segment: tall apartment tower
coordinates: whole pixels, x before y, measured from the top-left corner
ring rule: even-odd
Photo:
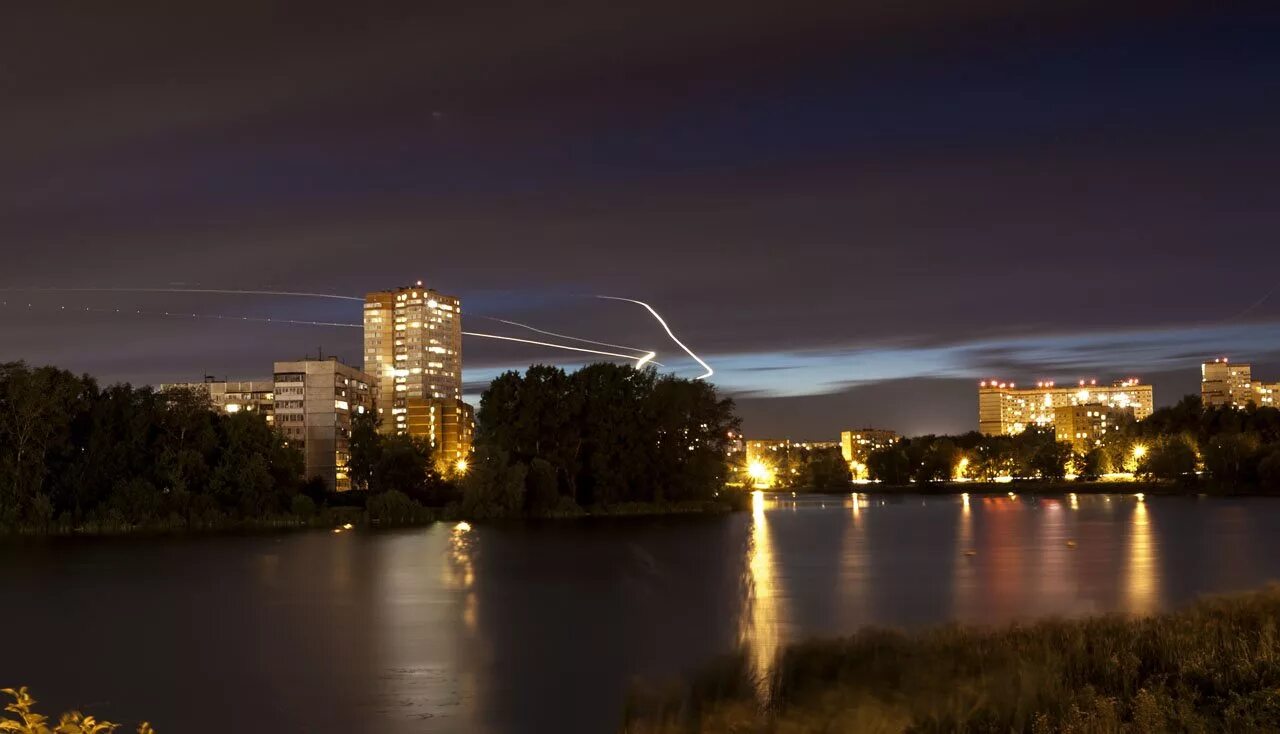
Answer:
[[[377,379],[380,398],[379,409],[381,430],[386,433],[406,434],[428,440],[432,444],[437,462],[443,466],[455,465],[470,453],[473,418],[471,407],[462,402],[462,329],[460,300],[424,287],[420,281],[416,285],[367,293],[364,306],[364,371]]]
[[[302,448],[305,464],[305,476],[322,478],[330,489],[345,491],[352,487],[347,469],[350,458],[350,441],[353,416],[373,412],[377,389],[372,376],[330,358],[274,362],[275,427],[290,444]]]

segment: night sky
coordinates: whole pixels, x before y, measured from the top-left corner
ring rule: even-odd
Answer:
[[[1262,4],[1028,2],[983,2],[435,4],[298,3],[289,11],[242,3],[20,3],[0,11],[0,288],[276,288],[353,295],[419,280],[463,299],[467,328],[528,336],[475,316],[505,317],[594,339],[653,348],[678,375],[699,373],[640,307],[590,297],[608,294],[648,300],[718,373],[713,381],[736,396],[749,436],[833,439],[842,427],[879,426],[911,433],[976,429],[976,380],[993,377],[1014,380],[1143,377],[1164,405],[1197,388],[1199,362],[1223,354],[1255,363],[1255,375],[1280,381],[1280,14]],[[138,315],[133,310],[359,322],[359,304],[314,299],[145,293],[38,293],[0,292],[0,355],[138,383],[217,376],[267,378],[271,362],[323,351],[360,364],[360,330]],[[463,354],[472,398],[497,371],[547,360],[573,365],[567,353],[469,338]]]

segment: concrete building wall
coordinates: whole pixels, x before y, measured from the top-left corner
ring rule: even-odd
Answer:
[[[318,476],[332,489],[343,492],[352,486],[346,470],[350,457],[350,439],[353,416],[375,412],[377,388],[371,375],[331,358],[323,360],[280,361],[275,363],[276,425],[288,442],[302,447],[307,477]]]
[[[979,431],[988,435],[1015,435],[1032,426],[1049,427],[1055,424],[1058,408],[1091,404],[1120,409],[1132,408],[1135,419],[1142,420],[1154,411],[1153,388],[1149,385],[1141,385],[1135,378],[1101,386],[1092,381],[1072,386],[1059,386],[1051,382],[1040,382],[1035,387],[1019,388],[1015,384],[993,381],[980,383],[978,398],[979,416]]]

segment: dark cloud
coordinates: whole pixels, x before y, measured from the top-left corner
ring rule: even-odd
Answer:
[[[292,10],[258,3],[81,5],[33,4],[8,10],[0,31],[0,287],[194,284],[202,286],[317,290],[353,294],[419,279],[463,297],[467,313],[508,317],[607,341],[643,345],[680,357],[642,310],[589,298],[602,292],[642,298],[659,307],[686,340],[749,392],[748,377],[808,375],[784,362],[840,353],[812,391],[892,377],[857,351],[932,350],[928,367],[900,364],[912,374],[1092,370],[1120,351],[1116,372],[1155,372],[1201,358],[1174,328],[1225,319],[1250,307],[1275,284],[1280,112],[1280,17],[1269,4],[1023,2],[674,3],[615,4],[312,3]],[[340,303],[174,296],[41,298],[44,310],[15,319],[0,310],[0,359],[25,358],[131,380],[266,374],[271,360],[324,350],[357,358],[358,332],[336,328],[173,324],[146,318],[68,323],[51,315],[59,302],[355,322],[359,309]],[[478,375],[557,354],[472,340],[465,361]],[[968,425],[967,413],[941,380],[919,383],[939,392],[937,423]],[[848,392],[889,420],[896,403],[868,386]],[[825,426],[844,410],[837,395],[824,415],[819,398],[801,400]],[[1011,350],[1008,341],[1064,335],[1058,346]],[[1143,353],[1123,341],[1145,329],[1165,340]],[[1280,302],[1265,302],[1247,314],[1261,323],[1280,315]],[[1248,357],[1263,346],[1243,337],[1219,346]],[[928,424],[924,413],[890,422]],[[783,430],[762,414],[761,432]]]

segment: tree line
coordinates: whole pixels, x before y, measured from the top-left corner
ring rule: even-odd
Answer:
[[[1280,493],[1280,409],[1251,405],[1243,409],[1229,407],[1205,408],[1198,396],[1191,395],[1172,406],[1159,409],[1141,421],[1122,421],[1103,437],[1100,445],[1078,452],[1070,442],[1057,441],[1053,429],[1032,427],[1015,436],[990,436],[974,432],[956,436],[929,435],[907,439],[869,454],[866,463],[871,477],[889,484],[942,481],[958,478],[989,481],[1002,476],[1056,480],[1072,473],[1086,479],[1117,472],[1130,472],[1144,478],[1173,481],[1212,488]]]
[[[158,393],[149,388],[114,385],[103,388],[92,378],[51,367],[32,368],[22,363],[0,364],[0,530],[68,528],[88,526],[105,529],[160,523],[172,526],[207,526],[241,518],[259,518],[306,508],[307,500],[296,500],[304,487],[302,458],[260,416],[245,413],[229,415],[212,412],[205,394],[182,391]]]
[[[718,396],[713,386],[703,381],[656,375],[655,370],[601,363],[588,365],[572,373],[556,367],[536,364],[523,373],[510,371],[496,378],[482,396],[477,417],[476,453],[470,469],[461,481],[463,515],[477,517],[573,513],[583,508],[640,503],[706,502],[715,499],[731,473],[727,453],[730,432],[739,428],[732,401]]]
[[[465,473],[436,466],[429,443],[416,437],[381,434],[374,416],[355,417],[352,428],[348,469],[354,491],[329,493],[319,478],[305,479],[302,456],[259,413],[218,413],[202,391],[158,391],[121,384],[101,388],[94,379],[55,368],[0,364],[0,532],[67,530],[111,531],[142,527],[174,529],[212,527],[274,519],[292,524],[341,507],[384,522],[414,522],[447,515],[473,518],[577,513],[586,508],[642,503],[675,503],[715,499],[730,471],[726,455],[728,434],[739,426],[730,400],[719,398],[711,385],[608,364],[592,364],[572,373],[546,365],[500,375],[482,396],[474,458]]]

